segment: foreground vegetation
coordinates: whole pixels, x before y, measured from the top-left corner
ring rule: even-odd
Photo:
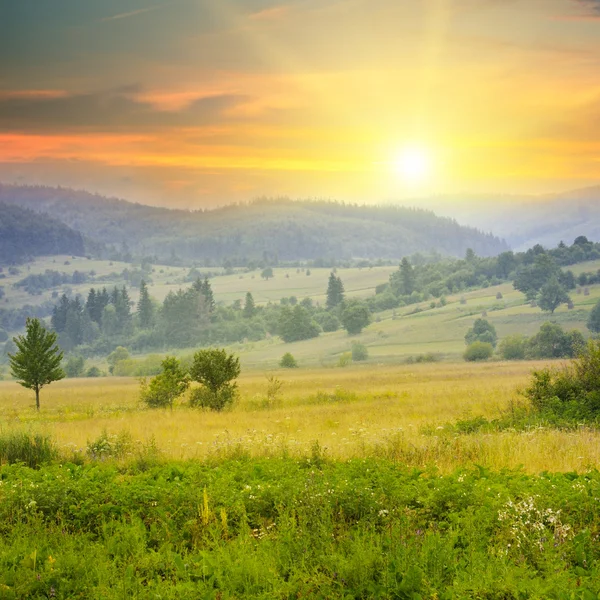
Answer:
[[[494,473],[483,468],[462,470],[446,476],[430,470],[409,470],[391,461],[370,459],[329,462],[316,450],[304,459],[232,460],[223,462],[154,464],[147,460],[132,466],[55,464],[36,471],[23,466],[3,466],[0,493],[0,596],[4,598],[302,598],[597,598],[600,593],[598,530],[600,485],[599,473],[526,476],[519,471]]]
[[[136,379],[62,380],[48,387],[40,412],[33,410],[31,393],[8,381],[0,386],[0,598],[370,598],[591,599],[600,597],[600,474],[600,434],[591,420],[552,422],[550,409],[560,398],[536,407],[537,399],[564,389],[561,377],[577,387],[581,374],[598,373],[598,346],[591,344],[587,367],[580,362],[565,370],[556,363],[425,363],[388,367],[352,365],[344,369],[293,369],[270,374],[242,373],[237,402],[223,413],[192,408],[185,397],[170,409],[150,409],[141,401]],[[530,373],[532,366],[558,388],[540,388]],[[597,385],[587,377],[580,385]]]

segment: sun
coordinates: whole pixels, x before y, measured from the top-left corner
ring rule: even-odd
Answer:
[[[421,147],[414,146],[404,148],[393,161],[392,167],[395,174],[409,184],[417,184],[425,182],[429,177],[431,173],[431,157],[427,150]]]

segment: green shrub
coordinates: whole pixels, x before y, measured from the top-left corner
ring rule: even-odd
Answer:
[[[492,356],[493,352],[493,347],[491,343],[479,341],[475,341],[467,347],[466,351],[464,352],[463,357],[466,361],[483,361],[488,359]]]
[[[106,428],[97,439],[87,443],[87,455],[94,460],[117,459],[122,458],[132,453],[134,446],[131,434],[127,431],[123,431],[118,434],[108,434]]]
[[[103,374],[101,370],[96,366],[91,366],[87,371],[85,375],[86,377],[90,378],[94,378],[103,376]]]
[[[282,357],[280,361],[279,366],[283,368],[297,368],[298,366],[296,359],[295,359],[291,353],[287,352]]]
[[[513,334],[502,339],[499,345],[499,355],[505,360],[521,360],[525,359],[526,352],[527,338],[520,334]]]
[[[345,352],[340,355],[338,362],[338,366],[341,367],[345,367],[349,365],[352,361],[352,353],[350,352]]]
[[[552,417],[559,417],[568,421],[597,421],[600,416],[600,340],[590,340],[577,359],[570,364],[558,369],[544,369],[533,372],[531,382],[524,392],[534,410],[539,413]]]
[[[161,408],[168,407],[172,409],[174,401],[188,390],[190,379],[187,371],[183,368],[178,360],[174,357],[166,357],[162,363],[162,372],[153,378],[148,382],[143,378],[140,383],[140,398],[149,408]]]
[[[496,346],[497,340],[497,334],[494,326],[488,321],[482,318],[475,319],[474,325],[470,328],[465,336],[465,342],[468,346],[477,341],[491,344],[493,348]]]
[[[352,361],[364,361],[368,359],[368,351],[367,347],[363,344],[359,342],[353,341],[351,351]]]
[[[226,407],[232,405],[236,397],[236,388],[232,386],[224,386],[215,392],[205,387],[200,387],[192,389],[190,393],[189,400],[190,406],[194,408],[207,408],[212,410],[221,411]]]
[[[54,444],[49,436],[44,434],[34,434],[23,432],[0,432],[0,463],[6,463],[10,464],[19,463],[23,463],[31,468],[36,468],[57,458],[58,452]]]
[[[83,357],[79,356],[71,356],[66,363],[64,367],[65,374],[69,378],[74,378],[83,377],[85,370],[85,361]]]

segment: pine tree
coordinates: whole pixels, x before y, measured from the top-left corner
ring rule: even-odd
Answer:
[[[64,293],[59,301],[58,305],[54,307],[51,319],[51,324],[53,329],[58,333],[62,333],[65,329],[67,320],[67,316],[70,304],[68,297]]]
[[[244,318],[252,318],[256,312],[256,308],[254,300],[252,294],[249,292],[247,292],[245,300],[245,306],[244,304],[243,314]]]
[[[207,277],[205,277],[200,290],[204,297],[206,301],[206,305],[207,305],[210,312],[213,312],[215,308],[215,302],[213,293],[212,288],[209,281]]]
[[[338,277],[332,272],[329,278],[328,284],[326,305],[328,309],[334,308],[342,303],[344,298],[344,288],[343,283],[339,277]]]
[[[43,386],[63,378],[65,374],[60,365],[64,354],[56,344],[57,334],[46,330],[38,319],[26,319],[26,335],[13,338],[18,351],[9,355],[10,365],[12,374],[22,386],[35,391],[36,397],[36,410],[40,409],[39,393]]]
[[[140,297],[137,306],[137,313],[139,324],[142,329],[148,329],[152,327],[154,319],[154,307],[147,288],[146,282],[142,279],[140,287]]]
[[[400,275],[401,289],[400,291],[402,295],[410,295],[415,289],[415,276],[413,268],[406,257],[402,259],[400,266]]]

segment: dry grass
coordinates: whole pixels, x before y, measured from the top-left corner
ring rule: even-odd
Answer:
[[[51,433],[63,448],[83,448],[105,430],[110,433],[128,432],[135,441],[146,442],[152,438],[166,455],[173,458],[205,458],[209,456],[307,454],[316,440],[329,456],[339,458],[373,455],[386,456],[416,466],[435,464],[444,472],[464,465],[479,464],[495,468],[523,466],[527,472],[580,470],[600,464],[600,435],[587,429],[565,432],[540,429],[526,433],[511,432],[438,437],[423,434],[423,426],[435,427],[469,414],[495,417],[516,397],[516,389],[527,381],[533,363],[494,363],[470,365],[462,363],[384,367],[360,366],[344,369],[318,369],[276,373],[283,385],[276,399],[267,400],[267,379],[264,374],[248,373],[240,379],[240,401],[234,409],[221,414],[193,410],[181,405],[173,411],[150,411],[138,405],[138,382],[132,379],[70,380],[56,383],[43,390],[41,414],[36,414],[31,393],[14,383],[0,383],[0,423],[2,427],[26,427]]]

